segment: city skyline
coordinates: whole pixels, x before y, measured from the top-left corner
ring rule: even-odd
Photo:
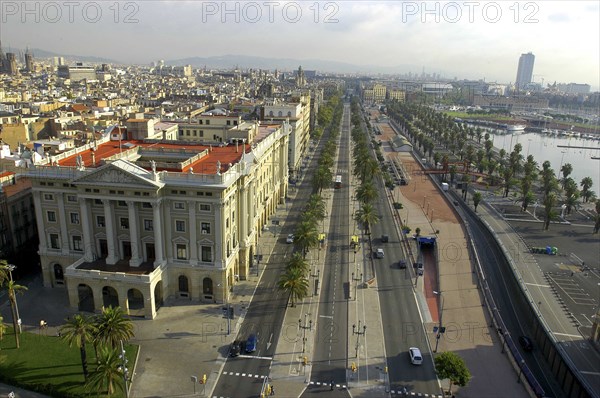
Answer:
[[[171,61],[196,56],[201,57],[220,56],[228,54],[259,56],[267,58],[315,59],[343,62],[369,68],[369,72],[421,73],[438,74],[447,79],[483,79],[500,83],[514,83],[519,56],[530,51],[537,57],[532,81],[536,83],[570,82],[590,84],[594,92],[600,87],[600,23],[599,3],[591,1],[567,2],[378,2],[349,1],[327,2],[249,2],[153,1],[107,3],[97,2],[30,2],[1,2],[3,48],[39,48],[56,53],[97,56],[134,64],[149,64],[160,59]]]

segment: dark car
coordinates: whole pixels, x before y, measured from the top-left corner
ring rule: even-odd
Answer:
[[[257,338],[255,334],[251,334],[248,338],[246,342],[246,346],[245,348],[246,352],[250,353],[256,351],[257,343]]]
[[[400,269],[405,269],[407,266],[407,264],[405,260],[400,260],[398,265]]]
[[[229,354],[231,357],[235,357],[239,355],[240,355],[241,349],[241,345],[240,341],[236,340],[231,344]]]
[[[518,339],[521,346],[525,351],[532,351],[533,349],[533,344],[530,338],[526,336],[520,336],[519,339]]]
[[[389,236],[387,235],[382,235],[381,238],[381,242],[383,243],[387,243],[389,240]]]

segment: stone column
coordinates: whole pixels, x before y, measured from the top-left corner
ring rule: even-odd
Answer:
[[[216,267],[220,268],[224,268],[223,259],[223,236],[225,229],[223,223],[224,222],[223,215],[223,209],[224,207],[222,203],[214,203],[215,213],[215,247],[214,262]]]
[[[132,267],[137,267],[141,264],[142,260],[140,253],[140,246],[138,226],[138,214],[137,210],[136,203],[132,201],[127,201],[129,222],[130,239],[131,251],[131,258],[129,264]]]
[[[45,228],[45,220],[44,215],[42,209],[41,200],[40,195],[41,197],[41,192],[33,192],[33,196],[35,209],[36,221],[39,239],[39,246],[40,254],[45,254],[47,249],[47,245],[46,240],[47,238]]]
[[[112,203],[109,199],[103,199],[102,202],[104,206],[104,213],[106,226],[107,244],[108,254],[106,258],[106,264],[116,264],[119,258],[116,248],[115,241],[116,233],[114,222]]]
[[[163,261],[163,239],[161,207],[161,201],[159,200],[156,202],[152,203],[153,211],[153,219],[154,237],[155,253],[156,257],[154,265],[156,267],[161,265]]]
[[[198,253],[197,230],[196,207],[196,202],[192,201],[188,201],[187,203],[189,215],[189,226],[190,248],[190,259],[189,261],[191,265],[198,265]]]
[[[57,193],[58,210],[59,214],[58,213],[60,228],[61,242],[61,251],[62,255],[68,256],[70,252],[70,245],[69,238],[66,221],[66,213],[64,203],[64,198],[62,193]]]
[[[79,199],[81,218],[82,231],[83,237],[84,253],[84,257],[86,262],[90,262],[94,260],[94,253],[95,251],[93,246],[92,225],[90,222],[90,208],[88,200],[83,198]]]

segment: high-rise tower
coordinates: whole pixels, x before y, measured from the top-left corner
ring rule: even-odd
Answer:
[[[530,51],[529,53],[521,55],[519,60],[516,81],[515,85],[516,85],[517,90],[521,90],[521,89],[532,81],[533,69],[535,57]]]
[[[33,54],[27,49],[25,53],[25,63],[27,72],[31,73],[32,72],[34,67],[33,64]]]

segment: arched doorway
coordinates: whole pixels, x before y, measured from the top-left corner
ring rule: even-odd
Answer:
[[[85,284],[78,284],[78,310],[81,311],[89,312],[93,313],[95,311],[94,302],[93,291],[89,285]]]
[[[54,279],[56,284],[59,285],[64,285],[64,276],[63,267],[59,264],[54,264],[53,268],[54,274]]]
[[[178,292],[180,297],[189,297],[189,283],[188,278],[184,275],[180,275],[178,278]]]
[[[212,279],[207,277],[203,279],[203,295],[204,299],[208,299],[209,300],[213,299],[214,292],[214,288]]]
[[[154,290],[154,294],[155,308],[157,311],[163,304],[163,296],[162,281],[159,281],[155,286]]]
[[[107,308],[111,306],[114,307],[118,307],[119,305],[119,300],[117,290],[110,286],[104,286],[102,289],[103,305],[106,309]]]
[[[144,316],[144,297],[142,292],[137,289],[133,288],[128,290],[127,294],[129,313],[129,315],[134,316]]]

